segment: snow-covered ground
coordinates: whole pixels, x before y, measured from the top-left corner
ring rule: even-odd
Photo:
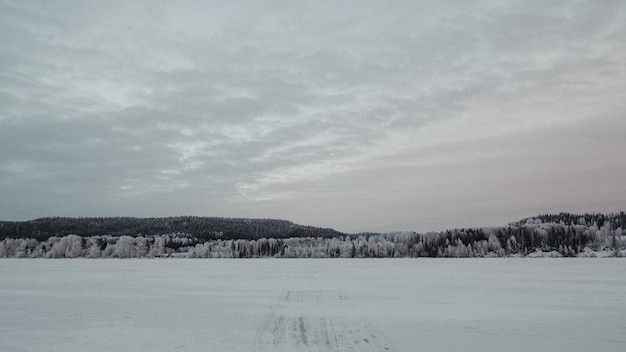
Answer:
[[[507,258],[503,259],[396,259],[308,260],[304,259],[194,260],[0,260],[0,351],[294,351],[569,351],[626,351],[626,262],[622,259],[541,259]]]

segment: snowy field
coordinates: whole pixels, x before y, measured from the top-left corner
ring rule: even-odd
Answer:
[[[315,351],[569,351],[626,351],[626,261],[622,259],[508,259],[484,259],[308,260],[304,259],[194,260],[0,260],[0,351]]]

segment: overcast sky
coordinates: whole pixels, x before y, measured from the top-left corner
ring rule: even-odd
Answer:
[[[0,220],[23,220],[46,216],[164,216],[187,215],[288,219],[301,224],[329,227],[348,232],[406,230],[422,231],[483,225],[503,225],[523,217],[549,212],[608,212],[626,210],[626,1],[309,1],[8,1],[0,3]]]

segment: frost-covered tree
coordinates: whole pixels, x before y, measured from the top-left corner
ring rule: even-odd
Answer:
[[[51,249],[46,253],[46,258],[76,258],[82,256],[82,237],[75,235],[70,235],[60,238],[53,237],[48,241],[51,245]]]

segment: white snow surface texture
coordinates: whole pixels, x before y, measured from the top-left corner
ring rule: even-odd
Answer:
[[[0,351],[311,351],[569,351],[626,351],[626,262],[619,259],[541,259],[507,258],[503,259],[407,259],[317,260],[301,259],[199,260],[22,260],[10,259],[0,260]]]

